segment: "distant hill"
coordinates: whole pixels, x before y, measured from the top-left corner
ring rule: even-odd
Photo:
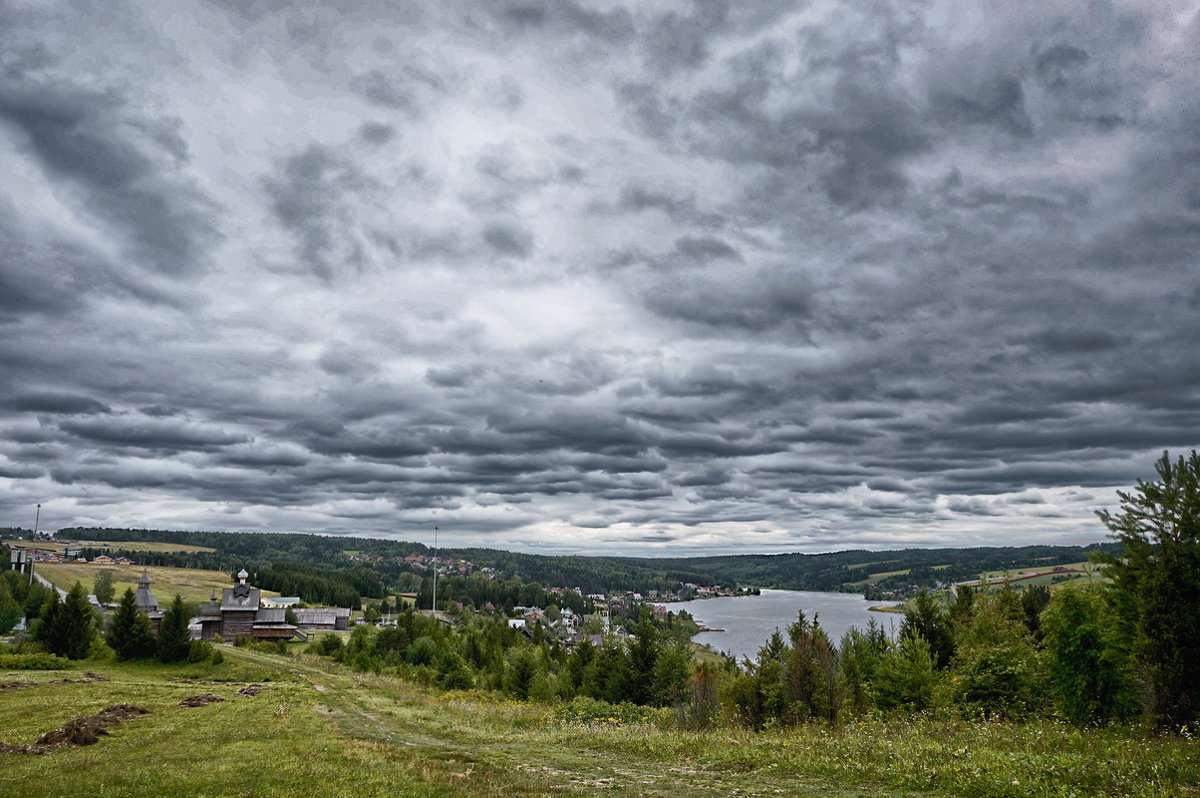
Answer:
[[[1085,560],[1093,550],[1118,551],[1116,543],[1080,546],[975,547],[881,551],[853,550],[817,554],[737,555],[677,558],[538,555],[484,548],[440,549],[441,558],[468,561],[479,567],[494,569],[499,574],[546,586],[579,587],[586,593],[680,589],[686,584],[768,587],[787,589],[860,592],[871,598],[905,597],[917,590],[972,579],[984,572],[1070,564]],[[92,528],[65,528],[58,531],[58,537],[99,541],[156,541],[206,547],[212,552],[154,553],[156,563],[232,571],[237,568],[266,569],[278,563],[290,563],[330,571],[351,569],[376,571],[388,585],[409,568],[396,558],[432,554],[427,546],[415,542],[307,534]]]

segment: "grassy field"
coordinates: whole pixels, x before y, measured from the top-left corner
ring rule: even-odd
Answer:
[[[617,796],[824,796],[830,798],[911,796],[1200,796],[1200,759],[1195,741],[1144,736],[1126,729],[1084,731],[1052,722],[1013,725],[946,720],[875,720],[832,729],[816,726],[754,734],[730,728],[704,733],[684,733],[657,726],[565,721],[552,707],[506,701],[474,693],[435,694],[387,676],[360,675],[312,656],[285,657],[226,647],[224,664],[174,666],[82,662],[111,681],[82,684],[44,685],[0,693],[0,740],[23,745],[75,715],[95,712],[111,704],[130,703],[151,711],[114,727],[95,746],[59,748],[46,755],[0,754],[0,795],[40,796],[522,796],[607,794]],[[81,676],[79,672],[0,672],[0,681],[43,681]],[[208,691],[227,700],[197,708],[177,707],[179,700]],[[254,680],[269,688],[251,699],[234,695],[240,683]],[[229,680],[228,684],[188,684],[180,679]]]
[[[1055,566],[1029,567],[1013,570],[984,572],[979,575],[979,580],[973,584],[986,586],[1001,585],[1008,579],[1015,587],[1038,586],[1048,586],[1061,583],[1064,579],[1070,581],[1089,578],[1088,574],[1097,579],[1101,578],[1102,570],[1094,563],[1086,561]],[[1056,573],[1052,570],[1056,567],[1069,569],[1083,573]]]
[[[126,587],[132,587],[136,590],[138,580],[145,570],[151,580],[151,590],[163,608],[179,593],[185,601],[200,602],[208,600],[214,589],[219,597],[221,589],[232,585],[232,579],[225,572],[157,566],[146,567],[133,565],[127,566],[65,563],[61,564],[38,564],[35,570],[58,587],[67,590],[78,580],[90,594],[97,573],[102,570],[113,571],[117,598],[123,593]],[[277,592],[263,591],[262,596],[276,596]]]
[[[173,552],[203,552],[216,551],[213,548],[186,544],[169,543],[156,541],[47,541],[5,540],[6,545],[16,548],[38,548],[44,550],[52,550],[61,553],[67,549],[90,548],[105,551],[115,551],[119,550],[168,553]]]

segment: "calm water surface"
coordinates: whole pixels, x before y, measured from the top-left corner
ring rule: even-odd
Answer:
[[[695,636],[695,641],[739,658],[753,658],[776,628],[786,635],[786,627],[795,621],[799,611],[803,610],[810,621],[817,614],[823,628],[836,643],[851,626],[864,628],[872,617],[891,634],[898,627],[902,616],[890,613],[869,612],[868,608],[885,602],[869,602],[859,594],[781,590],[762,590],[760,596],[723,597],[667,604],[670,611],[686,610],[703,626],[725,629],[725,632],[703,632]]]

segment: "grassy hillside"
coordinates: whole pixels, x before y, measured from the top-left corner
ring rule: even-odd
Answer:
[[[36,571],[60,588],[68,591],[76,581],[81,582],[87,591],[91,592],[97,573],[103,569],[113,572],[116,592],[118,599],[127,587],[137,588],[137,582],[144,570],[153,583],[149,586],[163,608],[179,593],[185,601],[196,602],[206,601],[215,590],[218,596],[222,588],[231,586],[232,582],[228,574],[216,571],[169,567],[128,565],[128,566],[73,563],[58,564],[38,564]],[[279,595],[271,591],[263,591],[264,596]]]
[[[671,731],[669,710],[660,710],[660,724],[637,725],[569,720],[548,707],[461,693],[433,694],[391,677],[355,674],[327,660],[310,657],[283,657],[227,647],[225,663],[168,667],[95,661],[80,664],[110,681],[48,685],[45,681],[82,677],[81,671],[0,672],[0,682],[31,681],[43,684],[1,693],[0,741],[23,745],[72,717],[123,702],[150,710],[149,714],[124,721],[93,746],[57,748],[45,756],[0,752],[0,795],[243,796],[480,796],[591,795],[600,790],[613,796],[896,796],[1195,795],[1200,771],[1193,740],[1144,736],[1128,729],[1083,730],[1049,721],[1016,725],[933,719],[856,722],[831,731],[818,725],[754,734],[727,727],[707,734]],[[227,700],[196,708],[178,707],[179,700],[209,691]],[[254,698],[234,694],[250,679],[268,686]]]
[[[204,546],[156,541],[62,541],[36,541],[12,539],[4,541],[12,548],[35,548],[63,553],[67,549],[91,548],[100,551],[119,551],[166,553],[175,552],[212,552],[216,549]]]

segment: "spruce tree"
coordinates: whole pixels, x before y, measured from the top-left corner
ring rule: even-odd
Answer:
[[[156,650],[156,656],[159,661],[165,663],[183,662],[188,657],[191,635],[188,625],[188,613],[181,596],[177,595],[160,622]]]
[[[56,594],[43,603],[38,619],[32,629],[33,639],[41,645],[47,652],[57,654],[62,650],[62,625],[60,621],[60,616],[62,612],[62,604]]]
[[[116,653],[118,659],[122,660],[149,657],[155,653],[155,642],[148,618],[137,610],[135,595],[132,588],[127,588],[116,611],[114,612],[106,638],[106,642]]]
[[[44,606],[34,637],[50,653],[76,660],[86,658],[89,653],[94,632],[94,614],[81,584],[77,582],[61,603],[56,596]]]
[[[88,657],[95,632],[95,614],[81,583],[76,582],[65,598],[61,615],[62,630],[64,650],[63,655],[74,661]]]

